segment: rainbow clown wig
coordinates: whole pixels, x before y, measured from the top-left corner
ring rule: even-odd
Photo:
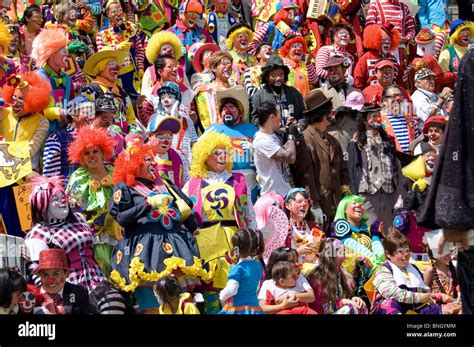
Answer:
[[[334,220],[342,219],[347,220],[346,215],[346,210],[349,204],[354,203],[359,203],[364,204],[365,202],[364,198],[360,196],[356,195],[348,195],[344,197],[343,197],[339,203],[336,212]],[[368,218],[364,213],[362,217],[362,223],[366,224]]]
[[[290,49],[294,43],[301,43],[303,47],[303,51],[302,55],[304,56],[307,52],[307,44],[305,40],[302,36],[298,35],[284,41],[283,45],[280,49],[280,55],[283,57],[287,57],[288,53]]]
[[[7,54],[8,52],[8,47],[11,41],[12,41],[12,37],[9,31],[7,26],[3,23],[0,23],[0,47],[2,47],[3,51],[3,55]]]
[[[23,97],[24,105],[24,114],[41,112],[49,105],[51,92],[52,88],[50,82],[42,76],[33,72],[29,72],[26,74],[12,76],[4,87],[4,91],[3,96],[5,101],[10,104],[12,103],[12,98],[16,90],[19,89]]]
[[[106,129],[97,129],[86,127],[82,127],[78,132],[72,143],[68,146],[68,155],[70,163],[77,163],[83,165],[82,153],[87,149],[91,149],[98,146],[102,152],[104,157],[103,160],[109,162],[114,151],[115,144],[115,140],[111,137]]]
[[[32,51],[31,55],[36,61],[38,66],[43,67],[46,65],[48,60],[51,56],[62,48],[67,46],[69,41],[67,35],[65,31],[61,29],[45,28],[36,36],[33,42],[32,47]]]
[[[382,49],[382,36],[386,35],[390,36],[391,40],[391,45],[390,50],[392,50],[399,46],[400,40],[400,34],[398,30],[392,25],[387,24],[383,26],[378,24],[372,24],[364,28],[363,37],[363,45],[366,49],[373,50],[380,52]]]
[[[227,171],[231,172],[233,164],[232,151],[232,147],[231,138],[224,134],[220,134],[215,131],[210,131],[203,135],[195,144],[192,149],[192,161],[190,169],[190,176],[193,178],[204,178],[208,172],[208,168],[206,164],[207,160],[215,149],[221,147],[226,149],[229,154],[226,165]]]
[[[234,48],[234,42],[238,35],[243,34],[247,34],[250,42],[253,40],[254,33],[253,32],[250,28],[246,26],[243,26],[231,32],[228,36],[225,41],[225,45],[227,46],[230,51]]]
[[[161,49],[164,44],[169,44],[173,46],[174,54],[176,62],[181,58],[182,54],[182,49],[183,45],[181,41],[176,34],[166,31],[161,31],[153,34],[147,44],[146,51],[146,56],[149,63],[153,64],[156,57],[159,53]]]
[[[46,216],[50,200],[57,194],[61,192],[66,195],[64,188],[64,180],[62,176],[54,176],[50,177],[42,176],[37,176],[32,179],[32,191],[30,195],[30,204],[32,211],[32,218],[33,224],[46,222]]]
[[[113,166],[115,167],[112,178],[114,184],[123,182],[129,186],[133,186],[136,181],[136,177],[139,172],[141,167],[145,162],[145,156],[149,155],[153,157],[155,156],[155,152],[150,144],[143,144],[143,138],[138,141],[133,141],[127,142],[127,149],[120,154],[115,161]]]

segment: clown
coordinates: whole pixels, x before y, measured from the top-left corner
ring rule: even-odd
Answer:
[[[173,136],[172,147],[185,156],[187,163],[191,162],[191,148],[198,138],[193,122],[189,117],[189,110],[181,104],[181,93],[178,85],[174,82],[165,82],[157,91],[157,95],[159,99],[155,113],[151,118],[148,127],[151,133],[155,133],[156,129],[155,116],[168,116],[175,117],[182,124],[176,134],[178,136]]]
[[[232,248],[231,240],[234,232],[239,228],[249,227],[255,230],[255,221],[253,205],[250,199],[250,191],[247,186],[244,175],[230,172],[233,165],[231,156],[232,148],[231,139],[226,135],[211,131],[200,138],[193,148],[193,160],[190,173],[192,178],[185,186],[183,190],[194,203],[194,214],[201,229],[196,237],[202,258],[212,266],[217,264],[217,268],[212,279],[212,283],[205,289],[204,296],[206,304],[205,312],[210,313],[216,313],[219,309],[219,302],[217,291],[225,287],[227,281],[227,277],[232,261],[230,252]]]
[[[175,137],[174,135],[179,134],[182,130],[182,125],[179,119],[175,117],[163,114],[156,114],[148,125],[148,132],[154,135],[150,143],[156,152],[155,161],[157,164],[157,170],[160,174],[164,175],[180,189],[183,187],[185,182],[189,180],[189,161],[183,157],[181,153],[172,148],[172,142]]]
[[[261,79],[262,69],[265,65],[267,61],[273,53],[270,45],[266,43],[262,43],[256,48],[255,55],[257,62],[255,66],[249,68],[245,73],[243,77],[243,81],[250,101],[257,89],[261,87]]]
[[[145,53],[142,34],[136,24],[125,20],[121,3],[117,0],[108,0],[105,7],[106,15],[110,21],[110,26],[98,32],[96,39],[97,50],[100,51],[103,47],[108,46],[118,51],[126,52],[128,65],[122,70],[120,79],[121,79],[123,89],[127,92],[130,97],[134,99],[138,97],[141,84],[140,81],[144,73],[144,63]]]
[[[146,95],[153,87],[158,79],[157,73],[155,69],[154,63],[157,57],[166,55],[173,56],[178,63],[179,61],[179,78],[182,82],[185,77],[185,60],[182,56],[183,45],[179,38],[174,33],[166,31],[161,31],[152,35],[150,39],[148,40],[145,53],[146,53],[146,57],[151,66],[147,68],[143,76],[141,88],[141,94]]]
[[[117,240],[121,238],[121,227],[109,216],[109,202],[111,198],[113,186],[112,179],[113,167],[103,163],[109,162],[114,151],[115,141],[104,129],[96,129],[83,127],[78,131],[74,141],[68,146],[69,162],[81,165],[70,177],[67,186],[66,192],[76,203],[76,207],[83,213],[95,236],[94,243],[95,258],[102,270],[107,276],[110,272],[110,263],[112,252]]]
[[[113,254],[111,278],[120,289],[129,292],[133,292],[138,301],[139,309],[155,314],[159,305],[153,293],[153,282],[174,272],[191,277],[209,276],[198,261],[199,254],[193,235],[197,227],[192,211],[192,202],[166,176],[158,173],[154,158],[155,152],[149,144],[143,145],[141,139],[134,137],[127,145],[127,150],[119,155],[114,164],[115,168],[113,178],[115,184],[113,196],[110,206],[110,213],[124,228],[124,237],[118,242]]]
[[[199,90],[201,86],[205,83],[209,83],[212,81],[213,77],[209,64],[210,56],[215,52],[219,51],[219,47],[213,43],[208,43],[198,42],[191,46],[188,52],[188,59],[191,63],[196,72],[191,77],[190,83],[193,91]]]
[[[460,19],[457,19],[451,23],[449,39],[450,46],[441,52],[439,58],[439,63],[443,71],[458,72],[459,67],[462,57],[466,54],[468,46],[472,37],[474,37],[474,24]]]
[[[302,36],[294,36],[292,37],[288,37],[284,42],[280,50],[280,54],[282,57],[285,64],[291,69],[288,78],[288,85],[298,89],[304,97],[310,90],[310,84],[315,85],[318,81],[318,76],[316,73],[314,62],[311,60],[306,61],[301,60],[306,56],[307,50],[307,46],[306,42]]]
[[[130,3],[134,13],[136,13],[138,18],[138,22],[142,31],[150,38],[156,33],[161,32],[167,25],[171,21],[174,11],[178,8],[179,0],[155,0],[151,1],[143,0],[131,0]]]
[[[440,147],[443,141],[445,129],[447,124],[447,121],[445,117],[437,115],[438,116],[433,116],[428,118],[423,127],[423,133],[427,138],[427,144],[433,148],[439,154]],[[421,154],[421,142],[416,148],[415,146],[414,154],[416,155]]]
[[[15,61],[6,57],[9,52],[10,43],[12,42],[13,38],[9,31],[8,27],[4,24],[0,22],[0,76],[0,94],[4,95],[3,94],[3,88],[10,76],[17,73],[17,67]]]
[[[236,81],[243,80],[243,75],[246,69],[255,65],[256,61],[255,57],[249,53],[250,46],[253,36],[253,31],[246,25],[242,23],[237,23],[227,33],[227,37],[225,43],[233,59],[233,77]]]
[[[214,12],[209,12],[206,19],[206,27],[209,34],[212,35],[213,39],[218,45],[220,49],[226,49],[227,47],[225,41],[227,37],[227,33],[233,25],[237,23],[236,18],[229,12],[230,0],[217,0],[214,2],[215,8]]]
[[[299,6],[295,4],[290,0],[280,0],[276,7],[276,12],[272,20],[260,26],[260,27],[255,33],[252,45],[257,46],[265,40],[271,43],[272,49],[275,51],[279,49],[282,45],[284,40],[290,36],[299,35],[301,34],[295,22],[299,13],[298,12]]]
[[[118,107],[114,119],[113,124],[117,131],[124,135],[130,132],[136,132],[136,118],[131,99],[126,90],[119,86],[118,80],[122,65],[128,54],[127,52],[113,49],[109,47],[104,47],[104,49],[91,56],[86,62],[84,69],[85,74],[93,78],[92,82],[81,91],[82,94],[94,101],[98,98],[107,95],[111,98],[113,98],[115,103]]]
[[[397,63],[397,59],[390,52],[399,45],[400,35],[397,29],[394,28],[393,25],[389,24],[382,26],[378,24],[373,24],[366,27],[363,34],[364,42],[363,40],[364,47],[368,50],[359,59],[354,70],[354,87],[362,90],[372,84],[377,83],[375,65],[382,60],[389,60],[393,63],[397,82],[400,85],[403,81],[403,71]]]
[[[204,9],[202,3],[198,0],[186,0],[179,6],[179,17],[176,21],[175,25],[171,27],[168,31],[175,33],[181,41],[183,45],[183,52],[187,52],[192,45],[197,42],[204,42],[209,43],[213,42],[212,36],[204,29],[200,28],[200,22]],[[194,72],[190,63],[187,59],[186,61],[186,74],[189,79]]]
[[[74,98],[75,92],[72,77],[67,74],[64,70],[67,66],[68,62],[68,52],[67,47],[69,42],[65,31],[58,29],[43,29],[36,37],[33,42],[32,51],[32,56],[35,60],[39,68],[38,73],[47,78],[50,82],[52,87],[51,96],[54,101],[44,113],[46,118],[51,122],[50,127],[50,131],[56,130],[58,121],[65,120],[67,113],[67,103]],[[80,73],[80,69],[76,72]]]
[[[256,201],[258,191],[259,187],[256,178],[256,172],[251,145],[258,129],[255,125],[249,123],[249,105],[247,95],[243,86],[235,86],[228,89],[217,92],[217,110],[220,115],[221,121],[217,124],[211,125],[206,131],[206,133],[213,131],[227,135],[231,138],[233,150],[233,164],[232,171],[240,173],[245,176],[247,186],[252,193],[252,202]]]

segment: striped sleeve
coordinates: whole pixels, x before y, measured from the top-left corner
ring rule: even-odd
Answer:
[[[414,39],[415,35],[415,21],[413,16],[410,12],[408,8],[405,4],[401,3],[403,9],[405,21],[404,20],[405,37],[408,41],[412,41]]]
[[[102,8],[100,4],[100,2],[96,3],[89,4],[90,6],[90,10],[91,14],[96,15],[98,15],[97,16],[101,14]]]
[[[325,47],[321,47],[317,53],[315,63],[315,69],[316,73],[320,78],[325,79],[326,79],[328,74],[326,70],[324,68],[330,56],[330,51],[327,46]]]
[[[269,27],[269,23],[266,23],[262,25],[257,32],[256,31],[253,38],[253,42],[255,45],[255,47],[262,43],[265,37],[266,37],[267,31]]]
[[[369,258],[373,258],[375,256],[373,252],[371,251],[365,246],[351,237],[349,237],[344,240],[344,246],[351,249],[354,253],[361,254]]]
[[[410,304],[420,302],[420,293],[418,293],[399,288],[396,284],[393,275],[389,269],[384,266],[380,266],[376,274],[373,282],[374,286],[381,295],[385,298],[392,299],[398,302]]]
[[[100,51],[104,46],[103,40],[102,37],[102,32],[98,32],[96,36],[96,43],[97,51]]]
[[[376,24],[377,22],[377,7],[375,3],[375,1],[372,1],[369,6],[367,13],[366,20],[365,25],[366,23],[366,26],[370,24]]]
[[[43,145],[46,139],[48,133],[49,125],[49,121],[45,118],[43,116],[35,131],[35,133],[29,143],[30,150],[30,154],[32,158],[39,153],[39,151]]]
[[[45,144],[43,158],[43,176],[52,176],[61,172],[61,144],[56,134],[52,132],[49,136]]]
[[[308,79],[311,84],[316,85],[318,81],[318,75],[316,72],[315,62],[311,61],[306,64],[307,72]]]
[[[243,76],[243,80],[244,86],[246,90],[249,99],[250,101],[257,88],[253,85],[251,77],[251,68],[248,68],[245,72]]]
[[[404,116],[398,117],[393,117],[389,116],[389,119],[401,148],[403,149],[403,151],[407,153],[409,150],[410,141],[409,136],[409,132],[408,125],[406,120]]]
[[[136,45],[136,56],[137,68],[143,70],[144,68],[145,51],[144,48],[143,39],[139,32],[137,30]]]

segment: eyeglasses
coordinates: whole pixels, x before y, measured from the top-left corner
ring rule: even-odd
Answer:
[[[228,154],[227,150],[216,149],[212,151],[212,154],[218,156],[222,155],[223,154]]]
[[[386,95],[385,98],[390,99],[394,99],[398,97],[402,98],[403,96],[403,94],[394,94],[392,95]]]
[[[160,135],[156,135],[156,139],[160,141],[164,141],[166,140],[171,141],[173,138],[173,134],[162,134]]]

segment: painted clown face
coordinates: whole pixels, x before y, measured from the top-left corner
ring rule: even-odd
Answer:
[[[382,38],[381,46],[382,50],[382,53],[385,54],[389,53],[390,51],[391,44],[391,40],[390,36],[386,35],[383,35]]]
[[[260,50],[257,58],[258,58],[260,62],[266,62],[268,59],[272,54],[273,53],[272,50],[271,46],[267,45],[263,45]]]
[[[334,36],[334,40],[336,44],[337,45],[341,47],[347,47],[350,42],[350,35],[348,30],[346,29],[340,29]]]
[[[74,27],[77,19],[77,15],[76,10],[75,8],[70,8],[64,15],[62,19],[62,22],[66,25],[72,27]]]
[[[160,100],[164,109],[169,109],[178,101],[176,95],[171,93],[164,93],[160,95]]]
[[[213,150],[211,154],[208,158],[206,162],[207,165],[209,170],[214,172],[221,173],[225,171],[229,153],[228,152],[224,147],[218,147]]]
[[[382,124],[380,123],[382,122],[381,113],[380,111],[376,111],[369,114],[367,121],[368,126],[371,128],[375,129],[380,128]]]
[[[386,87],[392,85],[394,77],[394,70],[393,68],[389,66],[385,66],[385,67],[376,70],[376,78],[378,82],[382,87]]]
[[[12,110],[14,115],[18,118],[22,117],[24,114],[24,97],[22,92],[20,89],[16,89],[13,96],[12,97]]]
[[[331,66],[327,67],[328,76],[327,78],[330,84],[333,86],[337,85],[341,83],[345,80],[345,70],[342,65],[338,65],[334,66]]]
[[[201,17],[199,13],[195,12],[186,12],[180,15],[181,22],[182,20],[183,25],[190,29],[194,28],[197,25],[199,25],[199,22]]]
[[[221,115],[223,121],[227,126],[231,126],[239,122],[239,121],[241,117],[240,112],[238,108],[235,104],[231,102],[227,102],[222,106]]]
[[[117,61],[118,60],[111,60],[111,61],[107,63],[104,70],[100,72],[100,76],[111,82],[115,82],[119,77],[120,66],[119,65]]]
[[[460,32],[456,41],[457,44],[463,47],[467,47],[469,44],[471,36],[470,31],[469,29],[465,29]]]
[[[140,167],[137,177],[143,178],[152,181],[155,179],[156,163],[152,155],[150,154],[146,154],[144,158],[145,160],[143,164]]]
[[[89,170],[95,170],[100,168],[103,166],[104,156],[102,150],[97,146],[93,146],[93,147],[85,149],[82,154],[82,160],[83,166]]]
[[[50,56],[47,63],[50,68],[54,71],[59,71],[67,67],[69,54],[68,53],[67,47],[62,47],[57,51]]]
[[[290,211],[290,215],[292,219],[300,222],[304,220],[308,212],[310,206],[309,199],[306,199],[303,194],[299,193],[297,193],[294,197],[294,198],[288,201],[285,205],[286,208]]]
[[[215,3],[215,12],[217,13],[221,13],[225,14],[228,12],[229,4],[229,0],[217,0]]]
[[[168,55],[173,56],[175,55],[174,48],[171,44],[167,43],[164,43],[160,48],[159,56],[160,55]]]
[[[69,275],[68,271],[63,269],[45,269],[38,272],[41,278],[42,288],[46,293],[51,294],[56,294],[60,293],[63,289],[67,279]]]
[[[394,264],[399,268],[404,270],[407,266],[409,262],[410,258],[410,248],[405,246],[396,249],[393,254],[386,254],[386,257]]]
[[[18,300],[18,304],[22,313],[32,313],[35,305],[35,297],[33,293],[29,291],[22,292]]]
[[[435,150],[433,149],[423,153],[423,158],[425,162],[426,168],[426,172],[429,173],[433,173],[437,158],[437,154]]]
[[[239,51],[245,51],[248,49],[249,45],[249,36],[247,33],[243,33],[236,36],[238,37],[235,38],[234,45],[235,49]]]
[[[108,11],[107,12],[107,16],[110,20],[111,25],[116,27],[121,26],[124,22],[124,13],[122,7],[120,3],[112,3],[109,7]]]
[[[171,131],[167,130],[162,130],[164,131],[158,131],[156,134],[157,145],[155,148],[158,154],[161,155],[167,153],[171,146],[173,137],[173,133]]]
[[[46,212],[46,220],[49,221],[56,219],[61,220],[65,220],[69,213],[69,205],[68,200],[65,194],[61,191],[52,197],[48,205],[48,208]]]
[[[224,57],[221,61],[217,68],[213,71],[215,75],[217,80],[224,81],[228,81],[232,73],[232,61],[227,58]]]
[[[299,62],[301,61],[304,54],[305,54],[303,44],[299,42],[296,42],[291,45],[291,46],[288,53],[288,58],[293,61],[298,63]]]
[[[360,225],[361,222],[364,214],[365,208],[363,203],[357,202],[352,202],[347,205],[345,212],[346,214],[346,218],[349,223],[353,225]]]
[[[433,126],[428,128],[428,132],[427,133],[429,141],[432,145],[438,145],[442,143],[444,133],[443,129],[440,128],[436,126],[436,127]]]

